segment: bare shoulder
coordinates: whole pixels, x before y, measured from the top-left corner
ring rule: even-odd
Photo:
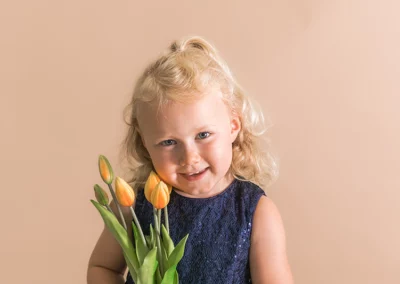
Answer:
[[[264,196],[259,199],[253,218],[253,225],[251,237],[250,258],[250,262],[251,274],[253,283],[288,284],[293,284],[293,278],[287,256],[286,245],[286,237],[283,222],[279,211],[276,205],[270,198]]]
[[[123,255],[122,249],[112,234],[106,226],[105,226],[99,238],[91,255],[89,262],[89,267],[101,267],[122,274],[126,271],[126,264]],[[121,211],[122,211],[126,221],[128,228],[128,232],[132,232],[132,228],[131,224],[132,220],[132,215],[128,207],[121,207]],[[115,215],[120,221],[119,213],[116,205],[113,200],[110,204],[110,206],[113,211]],[[131,238],[132,238],[132,234],[129,234]]]

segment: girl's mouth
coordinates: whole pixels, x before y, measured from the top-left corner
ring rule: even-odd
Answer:
[[[206,168],[204,169],[199,172],[188,174],[182,174],[180,175],[186,179],[186,180],[191,181],[196,181],[201,179],[205,174],[208,170],[208,168]]]

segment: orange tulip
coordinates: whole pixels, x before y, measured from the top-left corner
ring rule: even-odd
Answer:
[[[109,198],[107,194],[104,190],[105,189],[101,188],[97,183],[94,187],[95,195],[97,201],[102,205],[107,206],[109,202]]]
[[[132,206],[135,200],[135,195],[134,191],[130,185],[120,177],[116,177],[115,180],[115,191],[118,202],[120,204],[127,207]]]
[[[161,209],[165,207],[166,207],[169,202],[170,198],[169,189],[167,185],[162,181],[160,181],[157,185],[153,191],[151,195],[151,202],[153,206],[157,209]]]
[[[114,176],[112,168],[108,160],[105,156],[101,155],[100,154],[98,162],[99,170],[101,177],[106,184],[111,184],[113,180]]]
[[[159,176],[153,171],[152,170],[146,182],[144,190],[145,196],[148,201],[151,202],[151,197],[152,193],[157,185],[161,180]],[[172,186],[171,185],[167,185],[168,189],[168,191],[170,194],[172,190]]]
[[[144,191],[146,199],[150,202],[151,198],[151,195],[158,183],[161,181],[158,175],[153,171],[152,170],[145,184],[145,186]]]

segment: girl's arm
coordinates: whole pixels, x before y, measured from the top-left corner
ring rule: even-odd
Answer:
[[[253,217],[253,225],[251,237],[250,254],[250,266],[252,282],[256,284],[292,284],[294,283],[286,252],[286,239],[282,220],[279,212],[272,200],[267,197],[263,196],[259,201]]]
[[[124,275],[126,268],[126,263],[123,256],[121,247],[120,246],[106,226],[105,226],[101,234],[91,255],[88,266],[87,275],[87,284],[121,284],[125,283]],[[132,241],[132,216],[129,207],[121,207],[128,229],[128,233]],[[113,200],[110,205],[110,206],[114,213],[120,221],[118,210]]]

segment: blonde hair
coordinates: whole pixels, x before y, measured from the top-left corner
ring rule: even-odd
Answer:
[[[171,101],[187,102],[194,100],[210,87],[219,87],[223,96],[223,100],[233,115],[237,115],[241,122],[241,129],[236,139],[232,145],[232,162],[229,170],[235,178],[252,182],[262,187],[268,187],[278,176],[278,166],[273,156],[266,147],[269,143],[261,137],[265,131],[263,113],[256,109],[253,103],[236,81],[227,65],[219,55],[215,48],[203,38],[197,36],[187,38],[173,42],[165,52],[146,68],[136,83],[131,100],[124,110],[124,119],[128,126],[128,131],[122,145],[122,149],[125,155],[131,176],[130,181],[135,189],[143,186],[153,166],[150,156],[143,144],[139,133],[138,122],[137,118],[140,112],[140,105],[144,103],[155,103],[159,108]],[[259,126],[263,127],[260,131]]]

